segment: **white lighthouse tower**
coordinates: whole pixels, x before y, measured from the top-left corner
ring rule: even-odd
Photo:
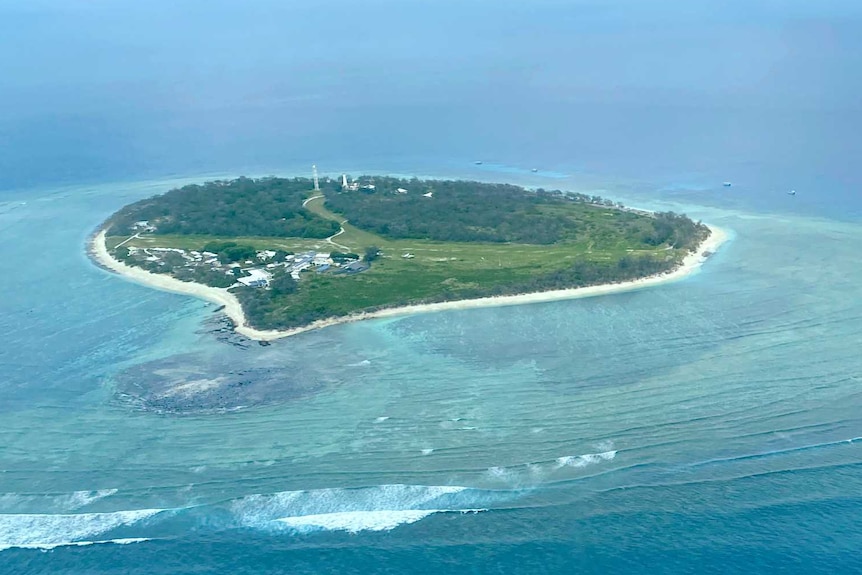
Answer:
[[[319,185],[318,172],[315,164],[312,167],[313,173],[313,177],[314,191],[319,191]]]

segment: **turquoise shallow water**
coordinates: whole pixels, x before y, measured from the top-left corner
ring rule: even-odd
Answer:
[[[862,573],[862,446],[862,300],[860,171],[862,6],[857,0],[762,1],[537,0],[522,4],[463,1],[180,2],[98,3],[73,1],[0,3],[0,292],[0,573],[643,573]],[[131,284],[92,265],[82,249],[91,230],[121,205],[187,181],[242,174],[307,174],[311,164],[330,174],[374,172],[482,179],[598,193],[634,206],[682,211],[730,230],[732,238],[697,274],[673,285],[598,298],[494,309],[463,310],[340,326],[244,350],[214,336],[212,305]],[[220,411],[154,412],[152,381],[225,385]]]
[[[680,209],[731,231],[732,239],[694,276],[675,284],[599,298],[492,309],[453,311],[333,327],[260,347],[237,349],[201,331],[213,310],[208,304],[135,285],[94,267],[81,251],[86,236],[103,217],[128,200],[170,186],[170,182],[74,188],[33,194],[3,204],[0,224],[3,245],[27,236],[29,248],[8,253],[9,269],[28,270],[2,276],[4,334],[0,476],[0,572],[190,572],[236,572],[407,571],[545,572],[572,569],[659,572],[735,572],[782,567],[791,572],[848,572],[860,567],[854,551],[862,542],[858,527],[862,423],[859,388],[862,306],[858,257],[862,228],[849,222],[674,204],[658,196],[644,207]],[[227,370],[284,369],[284,392],[262,405],[220,413],[167,415],[139,409],[115,395],[118,377],[136,364],[154,371],[167,364],[212,378]]]

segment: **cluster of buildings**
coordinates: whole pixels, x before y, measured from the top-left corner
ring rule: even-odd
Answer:
[[[288,254],[275,261],[278,252],[271,250],[259,250],[255,258],[240,262],[222,263],[216,253],[206,251],[186,250],[175,248],[149,248],[129,247],[129,257],[133,260],[150,263],[150,267],[164,267],[166,272],[175,272],[179,269],[185,268],[191,270],[207,268],[211,271],[221,272],[229,276],[237,276],[237,268],[243,272],[237,279],[237,283],[251,287],[267,287],[276,271],[282,269],[298,281],[302,272],[309,270],[321,273],[332,270],[344,273],[357,273],[368,269],[368,264],[357,259],[336,261],[331,258],[329,253],[311,251],[300,254]]]
[[[301,272],[305,271],[312,268],[319,272],[323,272],[328,271],[331,267],[340,265],[332,260],[329,253],[307,252],[307,253],[295,255],[287,255],[284,262],[280,263],[272,263],[266,264],[266,268],[271,269],[282,265],[286,270],[295,280],[299,280]],[[271,258],[269,251],[263,252],[265,258]],[[261,253],[257,255],[260,257]]]
[[[343,174],[341,182],[342,190],[345,191],[356,191],[360,189],[374,190],[377,187],[373,184],[369,184],[361,185],[356,179],[349,180],[347,176]]]
[[[360,189],[375,190],[376,186],[372,183],[361,185],[356,179],[350,180],[347,175],[342,175],[341,184],[342,191],[356,191]],[[394,191],[398,194],[408,194],[409,190],[405,188],[399,187]],[[429,191],[420,195],[429,199],[433,197],[433,191]]]
[[[134,223],[132,227],[134,231],[139,232],[152,232],[156,231],[156,227],[150,224],[148,220],[142,220]]]

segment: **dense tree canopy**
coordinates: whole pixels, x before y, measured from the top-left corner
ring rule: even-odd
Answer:
[[[128,205],[112,217],[110,235],[122,235],[135,233],[135,222],[146,221],[155,228],[155,234],[184,234],[238,237],[291,237],[324,238],[338,232],[339,224],[314,214],[303,207],[302,203],[314,185],[310,180],[301,178],[290,179],[278,178],[239,178],[234,180],[209,182],[201,185],[190,185]]]
[[[625,238],[641,237],[644,242],[654,246],[670,242],[676,247],[694,246],[705,230],[684,216],[661,214],[654,218],[635,213],[600,197],[543,190],[530,191],[518,186],[467,181],[408,180],[388,177],[363,177],[358,179],[358,190],[328,192],[326,196],[327,207],[348,219],[352,225],[391,239],[408,238],[466,242],[503,242],[537,244],[551,244],[590,237],[597,231],[608,241]]]
[[[269,284],[271,295],[275,297],[295,292],[297,288],[297,283],[291,275],[280,270],[278,273],[274,274]]]
[[[361,178],[360,182],[369,181],[356,191],[341,191],[327,194],[327,206],[332,210],[344,215],[353,225],[389,238],[419,238],[446,241],[514,242],[546,244],[562,240],[572,222],[566,216],[541,208],[566,204],[566,200],[561,193],[531,193],[518,186],[503,184],[484,184],[476,182],[407,180],[385,177]]]
[[[595,230],[600,230],[604,241],[639,236],[646,245],[657,246],[666,244],[677,248],[694,247],[705,232],[705,228],[686,217],[671,212],[646,218],[596,196],[542,190],[530,191],[518,186],[464,181],[410,180],[387,177],[360,177],[357,189],[343,190],[336,182],[323,182],[327,207],[348,219],[352,225],[391,239],[415,238],[441,241],[551,244],[590,237]],[[282,237],[325,238],[339,231],[339,224],[314,213],[302,206],[314,185],[306,178],[271,178],[243,178],[187,186],[126,206],[111,218],[109,235],[134,234],[137,222],[145,221],[156,230],[152,233],[240,237]],[[609,215],[616,217],[612,222],[604,218]]]

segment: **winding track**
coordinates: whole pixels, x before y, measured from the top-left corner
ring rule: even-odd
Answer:
[[[348,220],[343,220],[340,224],[340,228],[338,232],[337,232],[331,236],[326,238],[325,241],[332,245],[349,252],[350,248],[334,241],[332,239],[346,232],[343,226]],[[308,198],[303,201],[302,206],[303,208],[310,202],[315,199],[324,198],[324,194],[320,194]]]
[[[327,242],[341,249],[349,252],[350,248],[348,247],[333,241],[333,237],[334,238],[342,234],[345,230],[343,224],[347,222],[345,219],[341,224],[340,230],[331,236],[325,239]]]

